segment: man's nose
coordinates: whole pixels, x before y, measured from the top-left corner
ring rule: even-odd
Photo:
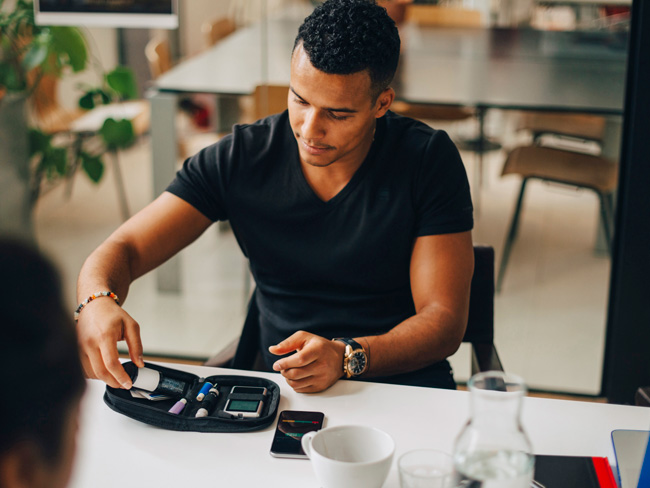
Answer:
[[[317,110],[308,110],[303,121],[301,129],[302,129],[302,138],[308,140],[312,140],[322,138],[325,132],[324,124],[321,116]]]

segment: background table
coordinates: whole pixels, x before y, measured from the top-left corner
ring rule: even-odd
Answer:
[[[405,25],[400,30],[403,46],[399,70],[394,83],[398,98],[408,102],[473,106],[482,109],[491,108],[583,112],[611,116],[611,126],[603,148],[604,155],[617,157],[624,92],[626,61],[626,34],[605,32],[564,32],[509,29],[453,29]],[[257,84],[289,84],[291,50],[302,17],[294,16],[272,19],[239,30],[211,49],[179,65],[156,80],[155,91],[151,95],[154,198],[163,191],[175,175],[177,157],[175,114],[178,94],[200,92],[222,95],[250,95]],[[173,260],[157,274],[159,290],[180,291],[179,260]]]
[[[178,486],[282,487],[318,488],[309,460],[276,459],[268,454],[276,422],[262,431],[234,434],[173,432],[149,426],[113,412],[103,403],[104,383],[94,380],[89,382],[83,406],[77,460],[70,488],[112,488],[173,487]],[[426,447],[451,451],[455,438],[469,417],[469,393],[465,392],[348,381],[340,381],[327,391],[317,394],[297,394],[288,386],[280,375],[188,366],[173,364],[168,366],[189,371],[203,377],[213,374],[237,374],[261,376],[275,381],[282,389],[279,409],[314,410],[325,412],[325,426],[356,424],[375,426],[389,433],[396,442],[395,456],[385,488],[398,488],[396,459],[407,450]],[[608,457],[613,464],[614,458],[610,435],[613,429],[650,429],[650,408],[531,398],[525,398],[523,409],[523,422],[536,454],[552,454]]]

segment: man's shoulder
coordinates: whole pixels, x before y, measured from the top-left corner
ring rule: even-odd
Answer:
[[[278,137],[286,136],[286,134],[291,132],[288,116],[288,110],[284,112],[265,117],[252,123],[242,124],[236,124],[233,128],[233,136],[246,139],[265,140],[274,139]]]
[[[199,154],[203,153],[211,158],[215,158],[221,163],[231,163],[246,162],[251,163],[255,161],[267,159],[270,155],[274,157],[287,151],[287,144],[291,142],[292,134],[288,119],[287,111],[252,122],[254,123],[236,124],[232,127],[232,131],[210,146],[203,149]]]
[[[384,117],[384,129],[386,138],[390,141],[391,145],[395,145],[406,151],[421,151],[430,150],[441,145],[453,145],[447,133],[443,130],[436,129],[418,120],[388,111]]]

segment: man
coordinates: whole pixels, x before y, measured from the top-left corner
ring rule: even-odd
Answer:
[[[142,365],[139,324],[118,306],[116,297],[124,298],[130,283],[191,243],[215,221],[228,219],[244,253],[248,256],[256,284],[255,300],[260,312],[261,350],[267,369],[280,372],[291,387],[300,392],[323,391],[343,376],[425,386],[455,387],[446,358],[458,348],[466,326],[473,258],[471,237],[472,209],[467,178],[457,151],[445,133],[388,112],[395,95],[390,85],[399,59],[399,34],[384,9],[367,0],[329,0],[314,11],[300,28],[292,55],[288,111],[245,126],[234,126],[233,133],[189,159],[165,193],[123,225],[88,258],[81,271],[77,288],[80,302],[99,290],[114,293],[113,300],[101,297],[81,309],[78,328],[86,373],[113,386],[132,386],[118,360],[116,342],[125,338],[133,361]]]

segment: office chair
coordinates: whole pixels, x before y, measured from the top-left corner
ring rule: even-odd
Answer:
[[[607,249],[611,254],[611,240],[613,220],[613,194],[617,187],[618,167],[616,163],[603,157],[543,146],[519,146],[510,152],[503,167],[502,176],[513,174],[522,176],[522,182],[505,242],[499,268],[496,288],[497,292],[501,290],[507,265],[518,230],[525,190],[529,180],[533,179],[592,190],[599,197],[601,218]]]
[[[471,369],[473,374],[482,371],[496,370],[504,371],[493,341],[494,333],[494,249],[489,246],[474,246],[475,266],[471,286],[468,323],[463,341],[472,345]],[[222,367],[250,370],[260,369],[259,344],[259,310],[256,303],[255,292],[253,292],[241,336],[206,361],[205,366]]]

